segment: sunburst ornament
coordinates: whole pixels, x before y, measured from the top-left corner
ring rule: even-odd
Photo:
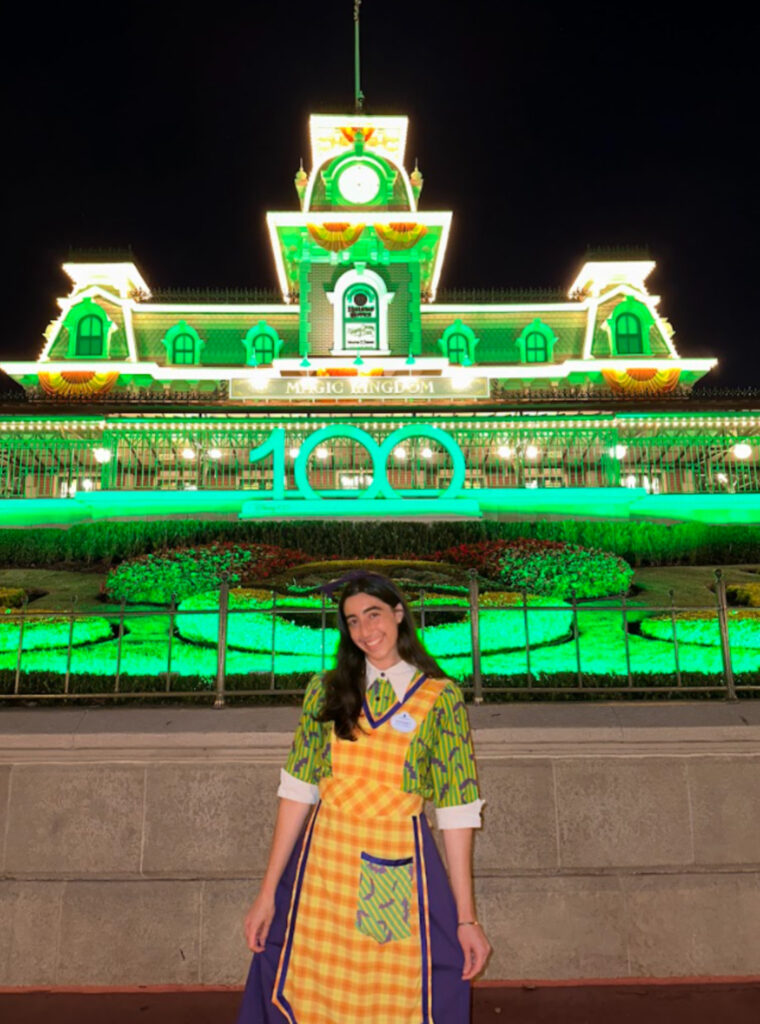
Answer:
[[[85,398],[105,395],[112,389],[119,376],[119,372],[71,371],[52,373],[39,373],[38,377],[40,385],[45,392],[51,396],[67,398]]]
[[[632,396],[651,396],[670,393],[675,390],[679,382],[681,370],[677,368],[671,369],[658,369],[650,367],[630,367],[622,371],[607,369],[602,369],[602,375],[606,383],[614,393]]]

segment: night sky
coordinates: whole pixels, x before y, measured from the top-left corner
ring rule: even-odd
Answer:
[[[441,287],[567,288],[590,247],[646,246],[659,265],[648,285],[662,297],[661,312],[673,322],[681,356],[719,356],[721,368],[704,383],[760,386],[760,339],[755,316],[757,203],[753,143],[757,125],[754,36],[730,2],[708,15],[664,5],[501,3],[478,0],[364,0],[362,8],[362,82],[369,114],[406,113],[410,119],[407,168],[418,158],[425,180],[421,209],[453,209],[454,221]],[[151,287],[277,287],[264,221],[267,209],[297,210],[293,179],[300,157],[308,158],[307,114],[353,109],[353,0],[237,4],[221,1],[201,7],[159,3],[31,5],[14,8],[14,43],[6,36],[3,71],[10,100],[6,121],[6,249],[9,273],[2,354],[5,358],[37,358],[45,325],[56,314],[55,298],[68,292],[68,281],[59,268],[71,248],[129,247]]]

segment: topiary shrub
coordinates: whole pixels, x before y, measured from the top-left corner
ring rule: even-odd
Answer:
[[[109,573],[106,588],[112,600],[144,603],[169,604],[173,596],[178,601],[197,593],[202,593],[219,586],[225,576],[232,583],[246,583],[262,580],[309,559],[308,555],[298,551],[261,544],[238,545],[234,544],[214,544],[175,550],[160,554],[151,554],[123,562]]]
[[[568,599],[574,591],[577,598],[603,597],[627,592],[633,576],[633,569],[622,559],[609,553],[554,541],[524,540],[515,542],[497,540],[480,543],[459,545],[437,553],[439,557],[458,565],[476,569],[481,576],[502,582],[507,587],[562,599]]]
[[[32,616],[25,618],[23,622],[23,633],[22,650],[27,651],[51,648],[67,647],[71,630],[71,622],[69,618],[51,613],[45,613],[51,618],[39,619]],[[106,619],[96,616],[74,619],[72,637],[72,645],[88,644],[112,637],[112,628]],[[0,618],[0,652],[17,653],[21,632],[21,619],[19,615],[6,613],[6,617]]]
[[[717,615],[708,616],[702,611],[688,611],[676,613],[676,632],[679,643],[687,643],[708,646],[720,651],[720,630]],[[755,649],[760,649],[760,609],[728,609],[728,623],[729,641],[732,647]],[[640,624],[640,630],[644,636],[673,642],[673,625],[671,613],[662,613],[643,619]]]
[[[23,604],[26,596],[26,592],[23,588],[0,587],[0,608],[20,608]]]

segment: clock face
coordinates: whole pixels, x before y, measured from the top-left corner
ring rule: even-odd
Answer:
[[[381,187],[381,181],[378,172],[372,167],[366,164],[356,163],[346,168],[339,176],[338,185],[341,195],[346,201],[354,205],[360,205],[370,203],[377,197]]]

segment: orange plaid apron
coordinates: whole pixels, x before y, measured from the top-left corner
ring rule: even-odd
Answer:
[[[446,684],[421,675],[411,684],[402,702],[397,702],[379,718],[373,717],[365,699],[356,742],[332,738],[332,776],[320,783],[320,800],[308,824],[297,869],[286,930],[272,998],[290,1024],[432,1024],[431,959],[426,877],[420,825],[423,797],[402,791],[403,769],[408,749],[419,727]]]

